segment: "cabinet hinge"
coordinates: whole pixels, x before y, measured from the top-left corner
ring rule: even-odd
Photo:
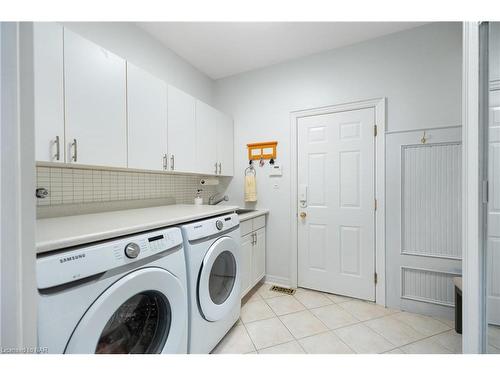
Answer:
[[[377,125],[374,125],[374,135],[376,138],[377,134]]]
[[[377,284],[378,280],[378,276],[376,272],[374,274],[374,283]]]
[[[374,210],[377,210],[377,199],[375,199],[374,202]]]

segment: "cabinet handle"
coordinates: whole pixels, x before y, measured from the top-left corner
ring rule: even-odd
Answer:
[[[74,151],[71,159],[75,162],[77,162],[78,153],[77,144],[77,140],[75,139],[73,139],[73,143],[71,145]]]
[[[167,154],[164,154],[163,157],[163,169],[166,170],[167,170],[168,166],[167,168]]]
[[[175,166],[175,159],[173,153],[170,158],[171,164],[171,170],[174,170]]]
[[[57,161],[61,160],[60,159],[60,137],[58,136],[55,137],[56,152],[54,156]]]
[[[218,163],[219,171],[219,176],[222,172],[221,165],[221,162]]]
[[[255,243],[254,243],[256,246],[258,239],[257,233],[254,233],[255,239]]]
[[[215,173],[217,176],[218,172],[218,164],[216,161],[215,166]]]

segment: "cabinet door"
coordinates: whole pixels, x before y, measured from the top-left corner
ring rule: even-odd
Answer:
[[[216,137],[217,139],[216,131],[217,113],[215,109],[204,103],[198,100],[196,102],[196,171],[200,173],[211,174],[216,174],[216,165],[217,161],[216,148]]]
[[[127,101],[128,123],[128,168],[159,170],[166,169],[167,137],[167,86],[165,82],[132,64],[127,62]]]
[[[197,170],[196,165],[196,102],[195,98],[172,86],[168,86],[168,151],[170,156],[169,165],[169,169],[184,172],[194,172]]]
[[[233,176],[234,172],[233,149],[234,140],[233,135],[233,122],[232,118],[218,111],[217,116],[217,159],[220,164],[219,169],[219,174],[226,176]]]
[[[57,23],[35,22],[33,28],[34,46],[33,50],[34,66],[34,110],[35,132],[35,153],[37,161],[58,162],[64,162],[64,116],[63,57],[63,27]]]
[[[241,253],[240,260],[241,278],[240,276],[241,284],[241,292],[242,298],[249,291],[252,286],[252,271],[253,243],[253,233],[249,233],[251,234],[246,235],[241,238],[241,245],[240,249]]]
[[[93,165],[120,167],[127,167],[126,102],[126,61],[103,48],[65,29],[64,39],[65,98],[66,120],[66,149],[68,162]],[[73,141],[76,140],[76,148]]]
[[[255,232],[256,234],[256,241],[253,248],[253,255],[252,278],[252,283],[254,284],[259,281],[265,276],[266,260],[266,243],[265,228],[261,228]]]

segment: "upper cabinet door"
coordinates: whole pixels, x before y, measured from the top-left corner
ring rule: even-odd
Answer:
[[[233,129],[233,122],[232,118],[219,111],[217,114],[217,150],[218,170],[218,174],[226,176],[233,176],[234,172],[234,155],[233,150],[234,146]]]
[[[128,168],[155,170],[163,170],[167,168],[166,162],[167,144],[167,83],[132,64],[127,62],[127,87],[128,131]]]
[[[169,163],[169,169],[172,170],[186,172],[197,172],[196,157],[196,99],[193,97],[174,87],[169,85],[168,88],[168,141]]]
[[[198,100],[196,102],[196,171],[200,173],[210,174],[214,175],[218,173],[217,167],[218,163],[217,162],[217,112],[214,108]]]
[[[65,29],[64,38],[65,99],[66,117],[66,162],[94,165],[120,167],[127,167],[126,90],[126,61],[103,48]]]
[[[64,107],[63,66],[63,27],[56,23],[37,22],[33,23],[34,41],[34,109],[35,131],[35,153],[37,161],[58,162],[64,162]]]

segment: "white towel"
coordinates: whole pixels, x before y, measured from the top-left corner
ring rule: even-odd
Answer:
[[[251,174],[252,175],[246,175],[245,178],[245,194],[244,192],[245,198],[245,202],[256,202],[257,200],[256,183],[256,179],[255,175]]]

